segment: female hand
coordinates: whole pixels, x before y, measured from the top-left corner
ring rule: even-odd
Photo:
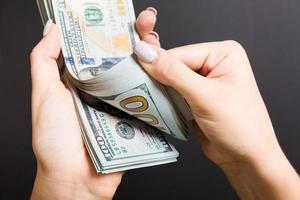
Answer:
[[[270,118],[259,91],[247,56],[241,45],[233,41],[215,42],[191,45],[177,48],[166,51],[160,48],[155,41],[143,41],[136,45],[135,52],[138,56],[143,67],[149,74],[162,83],[174,88],[183,95],[190,106],[197,126],[199,136],[203,151],[207,157],[215,163],[223,170],[242,199],[300,199],[300,189],[299,178],[281,150],[275,135]]]
[[[122,173],[118,173],[106,175],[97,174],[91,162],[88,154],[84,146],[81,136],[81,130],[77,120],[76,113],[70,91],[65,86],[61,80],[59,74],[56,61],[60,52],[60,39],[57,27],[51,21],[45,26],[44,37],[40,42],[33,50],[31,56],[32,96],[32,117],[33,147],[37,160],[38,167],[37,174],[31,199],[111,199],[121,181]],[[156,19],[156,12],[154,8],[149,8],[141,13],[137,21],[137,27],[142,38],[152,40],[156,34],[152,32]]]

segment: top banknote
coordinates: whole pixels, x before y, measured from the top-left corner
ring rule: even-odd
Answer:
[[[65,63],[67,67],[67,73],[70,80],[77,88],[87,93],[96,97],[101,101],[105,102],[130,115],[141,120],[163,132],[167,133],[179,139],[186,140],[188,132],[188,123],[192,118],[185,100],[175,91],[171,88],[162,85],[148,76],[142,69],[133,55],[133,49],[140,39],[135,30],[135,15],[132,0],[91,0],[87,1],[77,0],[53,0],[47,3],[53,12],[48,14],[53,16],[59,28],[62,40],[62,49]]]

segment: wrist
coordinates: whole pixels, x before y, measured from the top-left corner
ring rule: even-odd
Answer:
[[[237,162],[221,165],[220,167],[224,172],[231,184],[237,192],[240,198],[249,200],[270,199],[278,200],[285,199],[298,199],[300,196],[300,182],[298,174],[297,174],[280,148],[276,149],[276,147],[266,154],[262,153],[254,158],[245,161]]]
[[[79,199],[94,200],[108,200],[113,198],[116,188],[108,187],[102,187],[99,185],[94,186],[87,183],[83,183],[78,180],[71,181],[70,179],[67,181],[63,180],[63,178],[58,179],[48,175],[40,170],[38,170],[33,189],[32,193],[31,200],[54,200],[52,199],[59,200],[66,200],[70,199],[75,200]]]

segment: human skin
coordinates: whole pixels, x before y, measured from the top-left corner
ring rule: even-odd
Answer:
[[[156,15],[152,8],[140,14],[137,21],[137,29],[142,39],[150,45],[148,50],[144,48],[144,51],[153,51],[157,54],[154,59],[149,62],[145,60],[140,60],[142,65],[148,73],[161,82],[174,88],[182,94],[190,105],[196,121],[195,126],[205,155],[222,169],[237,192],[241,199],[300,199],[299,190],[300,186],[298,175],[289,163],[279,145],[266,109],[256,84],[246,53],[238,43],[231,41],[200,44],[177,48],[166,51],[161,49],[157,34],[152,32],[156,21]],[[107,175],[96,174],[82,141],[81,134],[70,92],[61,81],[59,75],[56,63],[60,50],[59,34],[56,26],[52,26],[51,30],[42,40],[32,52],[31,57],[32,91],[32,112],[33,146],[38,165],[37,175],[32,194],[32,199],[111,199],[121,181],[122,173],[118,173]]]
[[[168,50],[161,49],[157,41],[147,39],[146,43],[142,41],[136,45],[135,52],[139,57],[143,67],[149,74],[162,83],[176,89],[188,102],[195,120],[195,126],[204,154],[222,169],[241,199],[252,200],[268,199],[273,200],[295,200],[300,199],[300,179],[284,154],[277,140],[271,121],[255,80],[246,52],[240,44],[234,41],[223,41],[190,45]]]
[[[59,55],[61,49],[59,32],[55,25],[50,24],[46,29],[44,33],[45,35],[38,45],[34,48],[31,54],[32,99],[32,142],[33,148],[37,161],[37,173],[31,198],[32,200],[63,199],[92,199],[111,199],[120,183],[123,173],[117,173],[106,175],[96,173],[85,147],[81,137],[81,132],[71,94],[69,90],[60,79],[59,72],[56,61]],[[137,25],[141,38],[155,38],[156,34],[152,32],[156,18],[156,11],[149,7],[147,10],[143,11],[137,20],[137,24],[144,24],[144,28]]]

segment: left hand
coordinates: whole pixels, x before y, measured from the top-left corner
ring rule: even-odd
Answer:
[[[56,61],[59,55],[61,49],[58,29],[54,24],[50,23],[44,37],[40,42],[33,50],[31,54],[32,97],[32,137],[33,149],[37,159],[37,174],[32,195],[32,199],[111,199],[120,183],[123,173],[116,173],[107,175],[97,174],[86,150],[81,135],[81,130],[76,115],[75,109],[70,91],[65,86],[61,80],[59,74]],[[160,45],[153,31],[156,20],[156,12],[154,8],[149,8],[140,14],[137,21],[137,29],[142,39],[154,44]]]

